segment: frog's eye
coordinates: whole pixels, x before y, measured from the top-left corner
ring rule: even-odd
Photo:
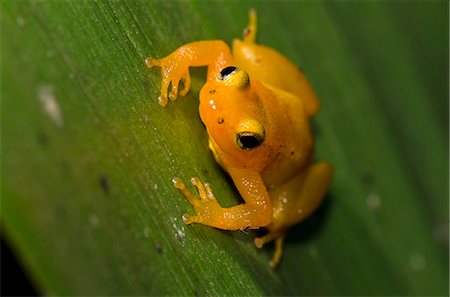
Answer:
[[[218,76],[217,75],[217,80],[223,83],[228,86],[231,86],[240,88],[244,88],[248,86],[250,82],[248,74],[244,71],[234,66],[229,66],[223,69],[222,69]]]
[[[235,73],[238,69],[237,67],[233,66],[229,66],[223,69],[222,69],[219,75],[219,79],[222,80],[226,79],[229,76]]]
[[[259,121],[252,119],[247,119],[240,122],[238,130],[236,134],[236,143],[239,148],[245,150],[250,150],[255,148],[259,146],[264,142],[265,136],[265,131],[263,127]]]
[[[253,132],[248,132],[244,131],[246,132],[239,132],[236,136],[236,142],[239,147],[240,148],[244,150],[250,150],[256,148],[262,144],[264,140],[264,133],[260,134]]]

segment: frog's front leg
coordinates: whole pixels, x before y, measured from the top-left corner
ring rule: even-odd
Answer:
[[[232,177],[235,184],[245,203],[228,208],[224,208],[220,206],[215,197],[209,184],[202,184],[198,178],[192,178],[191,181],[198,188],[200,199],[196,198],[186,187],[180,179],[176,178],[173,179],[174,186],[181,190],[185,197],[193,206],[196,212],[195,216],[184,215],[184,219],[187,224],[195,223],[199,223],[226,230],[236,230],[248,228],[257,228],[266,226],[271,222],[272,218],[273,210],[270,198],[262,181],[259,173],[251,171],[233,170],[228,171]]]
[[[167,104],[169,97],[172,101],[176,99],[178,92],[178,86],[180,81],[184,81],[184,89],[179,93],[183,96],[189,91],[190,85],[189,67],[196,66],[208,66],[208,80],[214,79],[220,72],[224,68],[233,64],[232,58],[229,47],[222,41],[200,41],[190,43],[180,47],[169,55],[161,59],[147,58],[145,62],[148,67],[151,68],[156,66],[161,68],[162,79],[161,86],[161,93],[159,97],[159,102],[163,107]],[[171,87],[170,93],[168,94],[169,87]]]

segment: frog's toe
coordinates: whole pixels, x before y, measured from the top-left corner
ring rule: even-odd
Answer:
[[[205,188],[206,187],[204,186],[209,187],[209,185],[205,183],[203,185],[199,178],[195,177],[192,177],[191,179],[191,183],[196,187],[199,193],[200,199],[200,200],[205,201],[209,200],[209,196]]]
[[[154,59],[150,57],[149,57],[145,59],[145,63],[149,69],[150,68],[157,66],[160,66],[160,59]]]
[[[169,94],[169,98],[171,101],[175,101],[177,97],[178,91],[178,82],[172,82],[172,85],[171,90]]]
[[[270,242],[274,240],[276,238],[277,234],[273,232],[268,232],[267,234],[261,237],[258,237],[254,239],[254,243],[257,248],[262,248],[265,244]]]
[[[198,207],[200,202],[200,200],[195,197],[187,188],[186,186],[180,178],[176,177],[175,176],[172,180],[172,184],[178,189],[182,192],[185,197],[189,202],[191,204],[195,207]]]
[[[165,106],[167,105],[168,101],[168,94],[167,94],[170,81],[164,80],[162,80],[161,85],[161,93],[159,97],[158,98],[159,104],[164,107]]]
[[[274,254],[270,262],[269,263],[272,268],[275,268],[279,263],[281,259],[283,246],[284,239],[287,233],[283,232],[270,232],[264,236],[256,238],[255,238],[254,242],[256,247],[259,248],[263,247],[263,245],[269,242],[274,241],[275,241],[275,249]]]
[[[161,95],[158,98],[158,102],[161,106],[165,107],[166,106],[168,102],[168,98]]]
[[[188,224],[196,223],[200,222],[200,220],[198,216],[191,216],[186,214],[185,213],[182,217],[184,223],[190,225]]]
[[[285,236],[285,234],[281,236],[276,238],[275,241],[275,251],[273,256],[269,263],[269,265],[273,268],[277,267],[280,262],[282,256],[283,248],[283,244]]]
[[[265,243],[266,243],[263,239],[262,237],[259,237],[254,239],[254,243],[257,248],[262,248]]]
[[[182,77],[181,81],[183,82],[184,88],[180,91],[180,95],[183,96],[184,96],[189,92],[191,83],[191,79],[190,76],[189,71],[186,71],[184,75]]]

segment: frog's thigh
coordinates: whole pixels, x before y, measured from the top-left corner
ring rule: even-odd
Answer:
[[[311,214],[321,203],[329,185],[333,174],[333,170],[331,164],[323,162],[316,164],[310,166],[306,172],[296,176],[280,187],[270,192],[270,195],[273,202],[274,212],[272,223],[266,227],[268,233],[261,237],[255,239],[255,245],[259,248],[268,242],[275,241],[275,251],[272,259],[269,264],[274,268],[279,264],[282,254],[282,250],[283,242],[289,227],[303,220]]]
[[[274,197],[272,195],[272,200],[277,201],[281,207],[279,212],[275,211],[273,221],[269,229],[283,229],[299,222],[305,219],[315,211],[321,203],[330,184],[333,173],[333,169],[330,163],[323,162],[322,163],[314,164],[309,167],[306,173],[297,176],[289,181],[281,187],[279,193],[273,193],[278,195]],[[283,201],[284,196],[286,196],[287,201]],[[277,207],[274,202],[275,210]]]

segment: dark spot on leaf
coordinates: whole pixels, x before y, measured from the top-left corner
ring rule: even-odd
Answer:
[[[211,94],[215,94],[216,91],[213,89],[208,92]]]
[[[217,122],[219,123],[217,124],[223,124],[224,123],[224,119],[223,118],[219,118]]]
[[[150,80],[146,79],[141,79],[141,81],[140,79],[141,83],[146,91],[150,91],[151,89]]]
[[[364,172],[363,171],[361,178],[362,182],[367,185],[372,185],[374,183],[375,179],[375,177],[372,172],[368,171]]]
[[[159,253],[157,254],[162,254],[163,252],[162,248],[159,242],[157,241],[156,240],[154,244],[155,250]]]
[[[106,176],[102,174],[100,174],[98,178],[99,183],[101,188],[102,188],[103,192],[108,195],[110,193],[110,189],[108,180]]]
[[[48,145],[49,141],[49,140],[48,136],[44,133],[39,133],[37,134],[37,138],[38,142],[43,146],[41,147],[46,147]]]
[[[294,155],[294,151],[291,151],[290,154],[291,156]]]

